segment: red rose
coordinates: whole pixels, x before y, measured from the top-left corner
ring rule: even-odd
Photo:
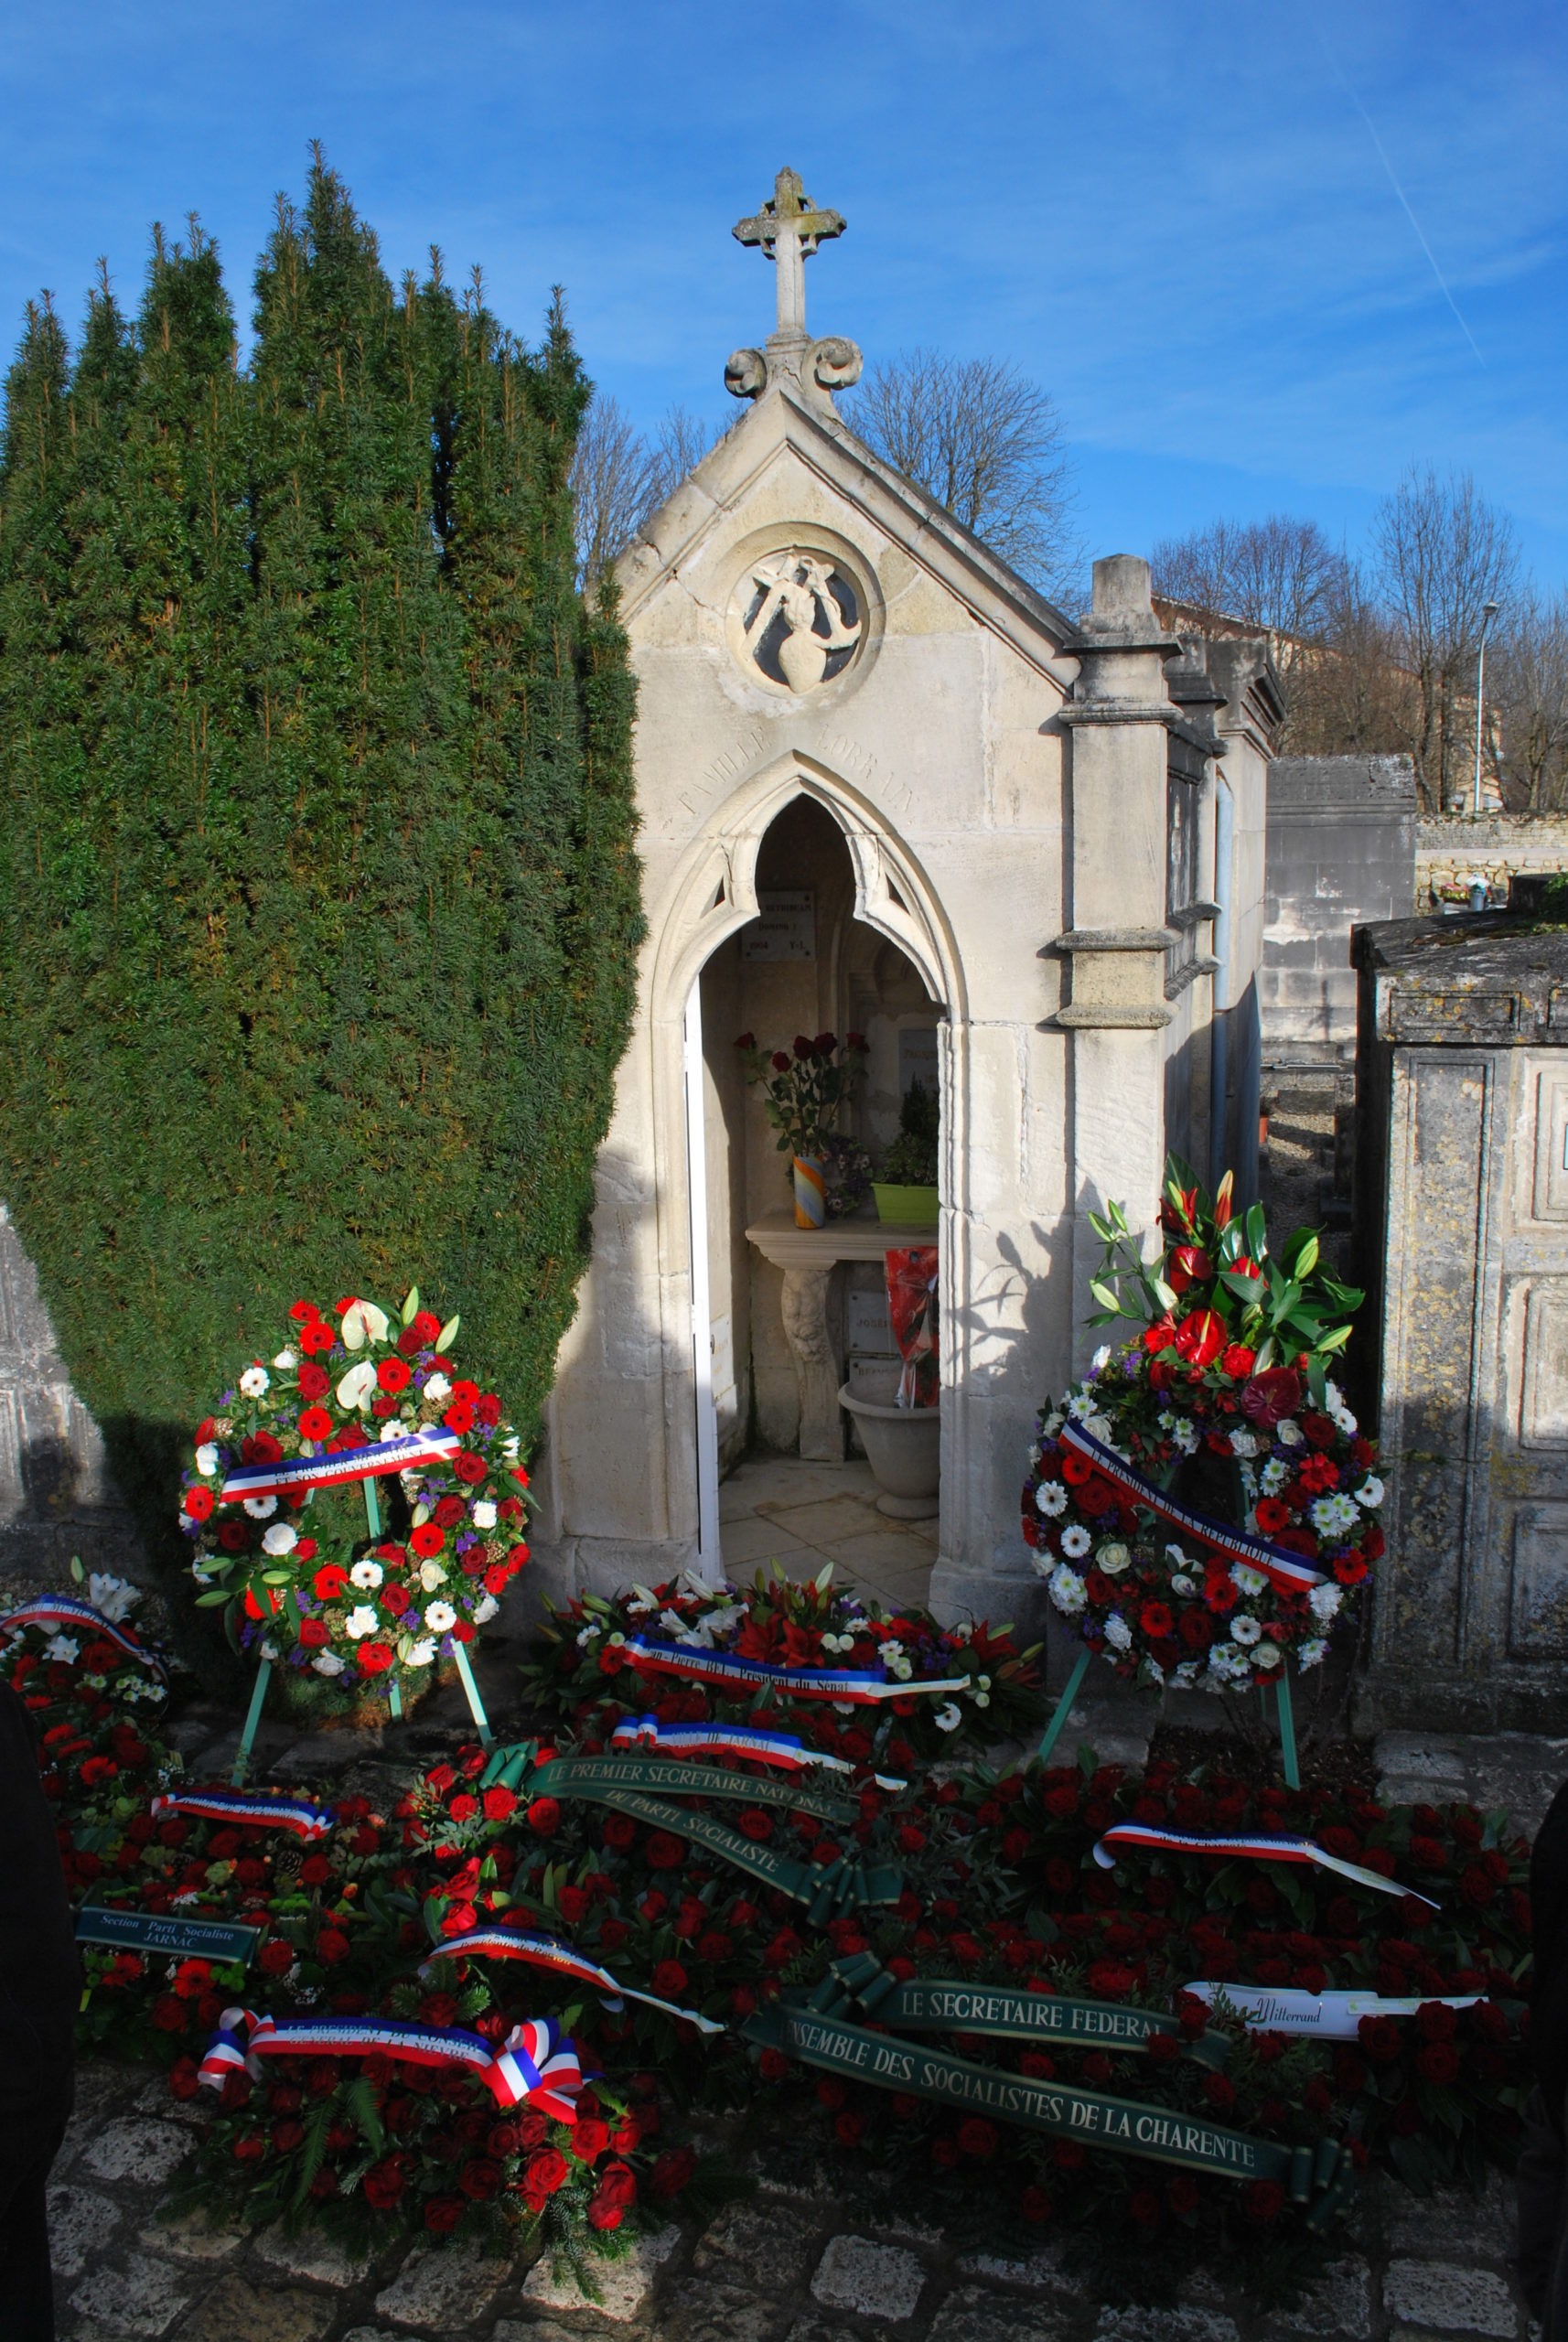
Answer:
[[[406,1358],[415,1356],[422,1346],[422,1338],[415,1327],[412,1325],[401,1330],[397,1337],[396,1345],[398,1352]]]
[[[446,1542],[443,1531],[430,1520],[414,1527],[409,1540],[413,1552],[422,1559],[433,1558],[443,1551]]]
[[[456,1476],[467,1486],[476,1486],[486,1477],[489,1466],[482,1456],[465,1451],[456,1455],[452,1460],[452,1467]]]
[[[546,2148],[531,2157],[524,2175],[524,2183],[529,2191],[542,2197],[557,2192],[569,2176],[569,2166],[564,2154],[554,2148]]]
[[[1181,1613],[1177,1629],[1181,1639],[1191,1650],[1199,1651],[1207,1649],[1214,1640],[1216,1629],[1205,1612],[1195,1607],[1186,1607]]]
[[[424,2224],[430,2232],[437,2236],[452,2233],[461,2217],[463,2207],[460,2198],[450,2196],[435,2196],[427,2200],[424,2213]]]
[[[1142,1339],[1144,1349],[1156,1355],[1174,1345],[1176,1334],[1176,1321],[1168,1315],[1148,1327]]]
[[[460,2175],[459,2184],[463,2191],[471,2200],[485,2201],[494,2197],[501,2184],[502,2175],[499,2165],[491,2160],[478,2158],[467,2164]]]
[[[1036,2224],[1047,2222],[1052,2218],[1054,2209],[1051,2198],[1038,2186],[1030,2186],[1025,2189],[1019,2202],[1019,2212],[1025,2220]]]
[[[1244,1344],[1231,1343],[1222,1352],[1219,1362],[1222,1372],[1232,1380],[1243,1381],[1251,1375],[1255,1361],[1255,1351]]]
[[[532,1800],[528,1808],[527,1818],[531,1828],[541,1836],[552,1835],[559,1824],[560,1810],[557,1800],[549,1797],[541,1797]]]
[[[478,1422],[487,1428],[493,1428],[499,1423],[501,1416],[501,1407],[499,1396],[492,1393],[485,1393],[480,1396],[476,1403],[476,1413]]]
[[[981,2117],[969,2117],[960,2123],[956,2140],[961,2153],[977,2159],[988,2158],[995,2153],[998,2135],[993,2125]]]
[[[317,1551],[317,1542],[310,1538],[300,1538],[294,1550],[295,1563],[302,1566],[313,1560]]]
[[[483,1791],[482,1803],[485,1818],[493,1821],[505,1821],[515,1809],[518,1801],[514,1793],[510,1789],[498,1786]]]
[[[329,1378],[324,1370],[306,1360],[297,1370],[297,1384],[301,1395],[307,1400],[317,1400],[325,1396],[330,1387]]]
[[[650,2177],[650,2193],[660,2201],[669,2201],[682,2192],[694,2175],[696,2159],[694,2150],[688,2144],[679,2148],[665,2150],[655,2161]]]
[[[619,1850],[626,1850],[633,1844],[636,1834],[636,1825],[628,1816],[611,1813],[602,1822],[602,1834],[605,1845]]]
[[[1415,2062],[1418,2073],[1427,2082],[1438,2085],[1449,2085],[1457,2079],[1459,2070],[1458,2054],[1451,2042],[1440,2041],[1428,2044],[1418,2052]]]
[[[202,1521],[209,1518],[214,1509],[214,1498],[211,1490],[204,1485],[199,1483],[187,1490],[183,1501],[183,1508],[187,1515],[193,1520]]]
[[[403,1391],[407,1386],[411,1379],[410,1369],[402,1357],[387,1356],[379,1362],[376,1370],[377,1384],[382,1391],[394,1394]]]
[[[448,1494],[438,1500],[431,1517],[441,1528],[452,1528],[466,1518],[466,1507],[462,1499]]]
[[[630,2168],[623,2163],[617,2162],[607,2165],[588,2206],[586,2216],[590,2225],[600,2230],[613,2229],[619,2225],[627,2211],[635,2205],[637,2195],[636,2179]]]
[[[325,1648],[329,1640],[329,1631],[324,1621],[314,1617],[306,1617],[301,1620],[298,1639],[302,1647],[314,1649]]]
[[[1302,1418],[1302,1428],[1308,1444],[1316,1449],[1322,1451],[1333,1447],[1338,1436],[1337,1427],[1331,1419],[1313,1411]]]
[[[348,1937],[338,1929],[327,1928],[319,1932],[315,1948],[317,1956],[325,1965],[335,1965],[348,1957],[350,1947]]]
[[[375,1674],[388,1671],[393,1664],[394,1652],[389,1645],[380,1641],[370,1641],[360,1644],[357,1656],[359,1667],[365,1674]]]
[[[303,1411],[298,1421],[298,1434],[302,1440],[316,1442],[323,1441],[330,1437],[333,1430],[333,1419],[326,1409],[318,1405],[310,1405]]]
[[[348,1585],[348,1573],[339,1563],[326,1563],[316,1572],[312,1581],[314,1593],[318,1599],[325,1601],[332,1600],[343,1593]]]
[[[607,2123],[595,2117],[579,2118],[575,2124],[569,2143],[574,2158],[585,2165],[593,2165],[609,2147],[609,2129]]]
[[[1270,2224],[1278,2218],[1284,2202],[1284,2190],[1279,2183],[1272,2180],[1256,2180],[1247,2187],[1245,2200],[1250,2218],[1262,2224]]]
[[[291,1967],[295,1957],[295,1948],[290,1941],[281,1938],[272,1938],[263,1945],[257,1956],[257,1965],[264,1974],[274,1976],[282,1974]]]
[[[657,1963],[652,1971],[651,1982],[652,1990],[659,1998],[674,1999],[685,1992],[688,1982],[687,1971],[680,1962],[671,1959],[666,1959]]]
[[[681,1864],[685,1855],[685,1841],[667,1832],[655,1831],[649,1840],[646,1851],[646,1858],[650,1868],[658,1870],[673,1870]]]
[[[411,1598],[405,1588],[395,1585],[384,1585],[381,1592],[381,1599],[383,1607],[396,1618],[405,1615],[412,1606]]]

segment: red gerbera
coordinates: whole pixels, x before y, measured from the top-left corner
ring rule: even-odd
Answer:
[[[377,1368],[377,1382],[382,1391],[391,1393],[401,1392],[410,1382],[410,1368],[401,1357],[389,1356],[381,1360]]]
[[[333,1428],[333,1420],[328,1410],[318,1405],[312,1405],[303,1411],[298,1422],[298,1430],[301,1439],[318,1443],[330,1437]]]
[[[303,1327],[299,1338],[299,1347],[308,1355],[330,1349],[335,1340],[333,1330],[326,1322],[317,1318],[311,1321]]]

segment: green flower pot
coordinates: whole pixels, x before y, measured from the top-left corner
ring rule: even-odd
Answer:
[[[873,1182],[873,1190],[879,1220],[886,1223],[934,1228],[939,1224],[940,1198],[936,1186],[908,1186]]]

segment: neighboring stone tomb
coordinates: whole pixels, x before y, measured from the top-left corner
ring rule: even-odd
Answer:
[[[618,572],[639,688],[636,763],[650,931],[639,968],[639,1011],[600,1169],[592,1263],[559,1364],[539,1528],[542,1574],[575,1585],[723,1567],[716,1491],[721,1461],[746,1440],[842,1453],[842,1428],[820,1397],[841,1369],[844,1279],[826,1230],[816,1271],[774,1236],[787,1205],[784,1164],[735,1059],[739,1031],[775,1046],[801,1030],[865,1028],[873,1045],[861,1135],[887,1137],[910,1062],[935,1063],[940,1101],[942,1494],[934,1607],[1018,1617],[1034,1592],[1016,1505],[1036,1408],[1085,1353],[1092,1209],[1124,1198],[1136,1224],[1152,1217],[1167,1144],[1208,1169],[1235,1155],[1246,1187],[1256,1112],[1255,975],[1261,944],[1264,778],[1277,708],[1263,652],[1236,660],[1230,679],[1156,621],[1143,560],[1096,563],[1092,610],[1074,625],[852,435],[831,395],[860,372],[854,344],[806,332],[802,260],[843,226],[781,173],[771,203],[736,232],[777,261],[779,317],[765,347],[732,356],[725,380],[748,410],[652,520]],[[877,1232],[863,1222],[853,1234],[876,1277]]]
[[[1269,771],[1264,937],[1259,983],[1263,1063],[1273,1068],[1351,1066],[1357,1043],[1357,980],[1350,958],[1350,934],[1356,926],[1408,918],[1414,908],[1417,798],[1413,764],[1403,755],[1276,757]]]
[[[1388,923],[1359,929],[1355,945],[1360,988],[1356,1224],[1359,1282],[1368,1285],[1359,1412],[1373,1414],[1379,1389],[1388,1555],[1379,1573],[1370,1677],[1361,1700],[1367,1724],[1563,1731],[1568,1711],[1562,1686],[1568,1652],[1568,929],[1488,915]]]

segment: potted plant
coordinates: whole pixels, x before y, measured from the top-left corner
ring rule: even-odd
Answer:
[[[796,1037],[790,1053],[780,1050],[768,1054],[749,1032],[738,1037],[736,1046],[742,1052],[747,1082],[761,1087],[768,1118],[779,1133],[778,1150],[790,1155],[796,1223],[802,1228],[822,1227],[829,1215],[828,1179],[839,1110],[846,1102],[868,1046],[861,1035],[850,1032],[841,1043],[832,1033]]]
[[[886,1151],[879,1177],[872,1183],[879,1220],[912,1226],[936,1226],[939,1219],[938,1157],[940,1114],[938,1100],[917,1077],[912,1080],[902,1101],[899,1133]]]

